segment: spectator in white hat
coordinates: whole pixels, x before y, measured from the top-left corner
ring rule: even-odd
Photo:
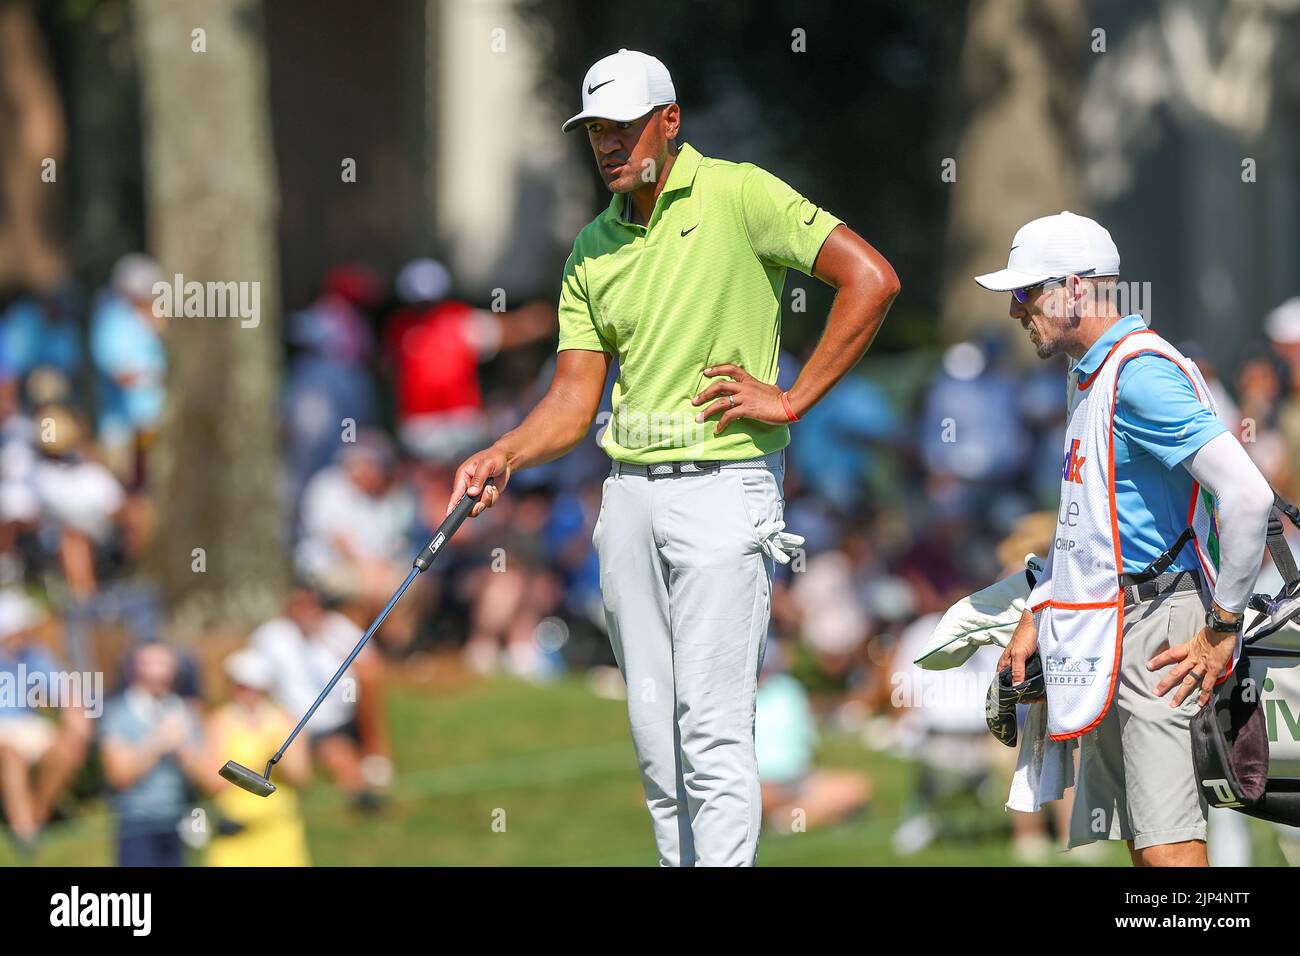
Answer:
[[[363,810],[375,809],[379,803],[375,791],[391,782],[392,770],[384,716],[384,669],[382,655],[372,642],[363,649],[346,673],[344,680],[325,698],[302,734],[307,738],[314,762]],[[270,664],[272,676],[268,689],[272,700],[288,714],[302,714],[312,705],[326,681],[362,635],[358,625],[340,612],[327,608],[316,590],[299,581],[286,597],[283,613],[259,626],[250,635],[249,646]]]

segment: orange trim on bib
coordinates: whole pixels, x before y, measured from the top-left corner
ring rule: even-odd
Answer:
[[[1100,724],[1108,712],[1113,699],[1120,666],[1124,628],[1124,592],[1120,590],[1114,603],[1117,611],[1117,625],[1114,651],[1111,662],[1111,670],[1106,699],[1100,711],[1094,720],[1081,729],[1063,735],[1049,734],[1049,738],[1055,741],[1062,741],[1081,737]],[[1108,433],[1108,471],[1107,480],[1108,503],[1111,520],[1115,567],[1118,575],[1123,569],[1118,522],[1115,487],[1114,445],[1113,441],[1114,421],[1114,406],[1117,394],[1119,377],[1116,373]],[[1123,341],[1132,335],[1151,331],[1146,329],[1136,331],[1121,338],[1115,345],[1090,379],[1089,384]],[[1099,607],[1110,607],[1110,603],[1104,603]]]
[[[1049,734],[1051,740],[1062,741],[1080,737],[1096,727],[1105,717],[1113,700],[1122,654],[1122,644],[1124,629],[1124,602],[1122,589],[1117,600],[1117,630],[1115,651],[1106,701],[1097,717],[1089,724],[1080,730],[1061,735]],[[1108,501],[1111,515],[1113,544],[1115,552],[1115,568],[1122,573],[1122,548],[1119,532],[1115,488],[1114,444],[1112,439],[1120,369],[1115,375],[1108,441],[1109,472],[1108,477]],[[1194,378],[1183,364],[1172,356],[1158,349],[1141,349],[1125,357],[1124,363],[1142,354],[1157,354],[1173,362],[1188,379],[1198,400],[1205,403]],[[1085,379],[1082,375],[1076,385],[1079,390],[1086,390],[1122,343],[1130,336],[1155,332],[1150,329],[1139,329],[1122,337],[1116,342],[1095,371]],[[1098,604],[1067,604],[1048,600],[1031,609],[1035,612],[1046,606],[1059,607],[1066,609],[1098,609],[1112,606],[1109,602]],[[1211,587],[1217,576],[1211,569],[1201,549],[1198,537],[1194,533],[1192,543],[1198,560]],[[1199,482],[1194,481],[1188,511],[1188,526],[1192,525],[1200,489]],[[1234,669],[1235,661],[1230,663],[1215,685],[1223,683]]]
[[[1104,609],[1112,607],[1116,605],[1116,599],[1102,602],[1080,603],[1058,602],[1050,599],[1039,606],[1050,606],[1055,609],[1070,610],[1085,610]]]
[[[1080,376],[1076,386],[1079,390],[1087,390],[1101,370],[1123,342],[1134,335],[1147,334],[1155,334],[1153,330],[1147,328],[1143,328],[1127,334],[1117,340],[1094,372],[1087,376]]]

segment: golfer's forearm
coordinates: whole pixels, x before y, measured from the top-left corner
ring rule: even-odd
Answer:
[[[1213,438],[1185,461],[1184,465],[1196,480],[1216,498],[1220,561],[1213,599],[1225,611],[1238,613],[1244,610],[1257,578],[1266,541],[1267,525],[1273,501],[1272,489],[1237,440],[1225,432]]]
[[[795,413],[800,416],[813,406],[846,374],[856,365],[873,341],[898,290],[898,282],[891,269],[887,276],[867,272],[859,281],[841,287],[834,300],[823,336],[787,396]]]
[[[497,440],[496,447],[505,453],[511,472],[544,464],[564,455],[578,445],[586,435],[593,419],[584,404],[572,401],[561,391],[552,390],[541,400],[520,425]]]

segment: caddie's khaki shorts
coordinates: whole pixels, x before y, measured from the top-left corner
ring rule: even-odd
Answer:
[[[1135,849],[1164,844],[1206,839],[1207,806],[1195,780],[1189,723],[1199,708],[1196,694],[1191,694],[1178,709],[1170,706],[1175,690],[1162,697],[1155,696],[1155,687],[1171,668],[1149,671],[1145,663],[1166,646],[1189,642],[1203,625],[1206,608],[1198,592],[1188,591],[1157,596],[1154,600],[1126,607],[1120,671],[1110,708],[1098,727],[1080,738],[1078,775],[1070,823],[1069,844],[1071,848],[1103,839],[1133,840]]]

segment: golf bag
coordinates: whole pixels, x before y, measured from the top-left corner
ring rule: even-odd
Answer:
[[[1274,511],[1270,518],[1267,541],[1269,553],[1285,584],[1275,597],[1253,594],[1249,607],[1258,614],[1247,616],[1240,658],[1233,672],[1191,722],[1194,764],[1201,791],[1211,807],[1230,807],[1253,817],[1293,826],[1300,825],[1300,621],[1300,573],[1282,533],[1281,515],[1300,528],[1300,510],[1275,495]]]

